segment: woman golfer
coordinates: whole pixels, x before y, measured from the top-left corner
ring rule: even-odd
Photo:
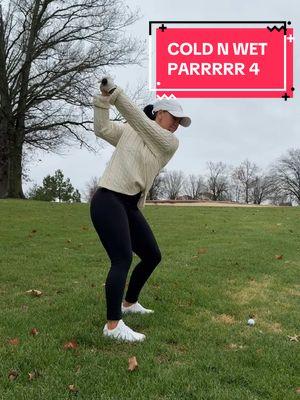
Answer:
[[[139,295],[145,283],[155,268],[161,262],[161,252],[150,227],[140,210],[144,207],[147,194],[156,176],[172,157],[178,148],[179,142],[174,134],[179,124],[186,127],[190,125],[191,119],[185,115],[179,103],[175,100],[158,100],[152,105],[146,106],[143,112],[131,101],[120,87],[116,86],[110,78],[103,78],[100,86],[101,94],[93,98],[94,110],[94,133],[116,147],[106,168],[99,182],[99,186],[91,201],[90,210],[91,218],[100,240],[110,258],[111,266],[107,276],[105,287],[107,311],[107,322],[103,329],[103,335],[120,340],[131,341],[141,341],[145,339],[145,335],[134,331],[123,322],[122,313],[151,313],[154,311],[144,308],[138,301]],[[132,251],[141,259],[132,272],[124,300],[122,304],[127,275],[132,261]],[[109,120],[109,106],[114,105],[128,123],[113,122]]]

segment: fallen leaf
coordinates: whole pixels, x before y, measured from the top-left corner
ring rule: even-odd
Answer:
[[[79,390],[73,383],[72,385],[68,385],[68,388],[70,392],[74,393],[78,393],[79,391]]]
[[[64,349],[74,349],[78,347],[78,345],[76,341],[74,340],[67,342],[64,344]]]
[[[15,370],[10,370],[8,374],[8,379],[11,381],[15,380],[18,376],[18,372]]]
[[[78,374],[80,372],[81,368],[81,367],[79,364],[77,367],[76,365],[76,369],[75,373]]]
[[[28,375],[28,380],[30,381],[35,379],[39,377],[40,375],[41,374],[37,371],[31,371],[33,372],[29,372]]]
[[[25,292],[32,295],[32,296],[39,297],[42,295],[42,292],[38,290],[32,289]]]
[[[12,338],[14,339],[9,339],[8,342],[9,344],[14,345],[18,345],[19,343],[19,339],[17,338]]]
[[[279,260],[283,259],[283,255],[276,255],[275,258]]]
[[[36,336],[39,332],[36,328],[32,328],[30,332],[31,335]]]
[[[129,364],[128,369],[128,370],[132,371],[138,368],[138,364],[135,356],[134,356],[128,359]]]
[[[233,343],[232,343],[228,345],[229,348],[234,349],[238,348],[238,345]]]
[[[207,253],[207,248],[199,248],[197,251],[198,254],[203,254]]]
[[[287,337],[291,340],[289,341],[293,341],[298,342],[299,341],[298,338],[300,336],[296,335],[294,336],[289,336]]]
[[[227,347],[231,349],[241,349],[245,347],[242,345],[238,345],[234,343],[232,343],[227,346]]]

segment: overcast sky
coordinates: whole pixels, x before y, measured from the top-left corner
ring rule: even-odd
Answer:
[[[148,40],[148,20],[157,20],[290,20],[295,31],[294,76],[295,98],[287,101],[280,99],[180,99],[181,104],[192,120],[192,125],[188,128],[180,127],[175,133],[180,142],[179,148],[167,166],[167,170],[181,170],[186,174],[205,174],[207,161],[221,161],[236,166],[246,158],[265,169],[289,148],[299,148],[300,119],[299,75],[299,32],[296,25],[300,18],[299,0],[253,0],[249,3],[238,0],[217,0],[209,2],[202,0],[154,0],[147,2],[140,0],[123,0],[131,8],[139,7],[143,17],[129,30],[132,35]],[[98,141],[98,145],[104,145],[97,155],[77,147],[73,147],[65,151],[65,155],[37,154],[36,158],[27,165],[30,182],[24,182],[23,186],[24,192],[34,183],[41,184],[43,177],[59,168],[71,179],[72,184],[82,192],[92,176],[100,177],[115,147],[99,139],[93,137],[91,143]],[[116,77],[116,83],[123,87],[127,85],[134,88],[136,79],[148,81],[148,63],[143,67],[125,67],[111,70],[111,74]]]

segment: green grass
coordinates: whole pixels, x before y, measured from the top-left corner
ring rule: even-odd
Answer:
[[[144,306],[156,310],[152,315],[126,315],[123,320],[131,327],[147,335],[144,343],[123,343],[102,337],[106,314],[104,284],[109,268],[109,260],[92,226],[87,204],[63,204],[15,200],[0,200],[1,242],[0,289],[1,314],[0,319],[0,399],[57,400],[74,398],[90,400],[188,400],[288,400],[299,399],[295,389],[300,386],[299,353],[299,342],[290,341],[288,336],[299,335],[300,208],[236,208],[147,206],[143,211],[153,230],[161,249],[163,259],[144,287],[139,300]],[[128,371],[128,358],[136,356],[139,367],[133,372]],[[64,350],[64,343],[75,339],[79,345],[76,349]],[[37,289],[43,292],[42,297],[32,297],[24,292],[30,289]],[[255,313],[256,324],[253,328],[246,325],[250,313]],[[11,369],[18,371],[18,378],[10,382],[7,376]],[[28,372],[36,370],[41,374],[33,381],[28,381]],[[77,395],[68,391],[69,384],[74,384],[79,390]],[[40,333],[34,337],[28,333],[34,326]],[[8,339],[19,338],[19,345],[8,344]],[[197,250],[207,248],[207,253],[198,254]],[[138,259],[135,255],[129,276]],[[276,259],[275,255],[283,255],[283,259]]]

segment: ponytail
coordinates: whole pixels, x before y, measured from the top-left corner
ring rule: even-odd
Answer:
[[[145,106],[143,110],[148,117],[152,120],[155,120],[156,114],[158,112],[153,113],[153,107],[155,107],[151,104],[150,104],[146,106]]]

